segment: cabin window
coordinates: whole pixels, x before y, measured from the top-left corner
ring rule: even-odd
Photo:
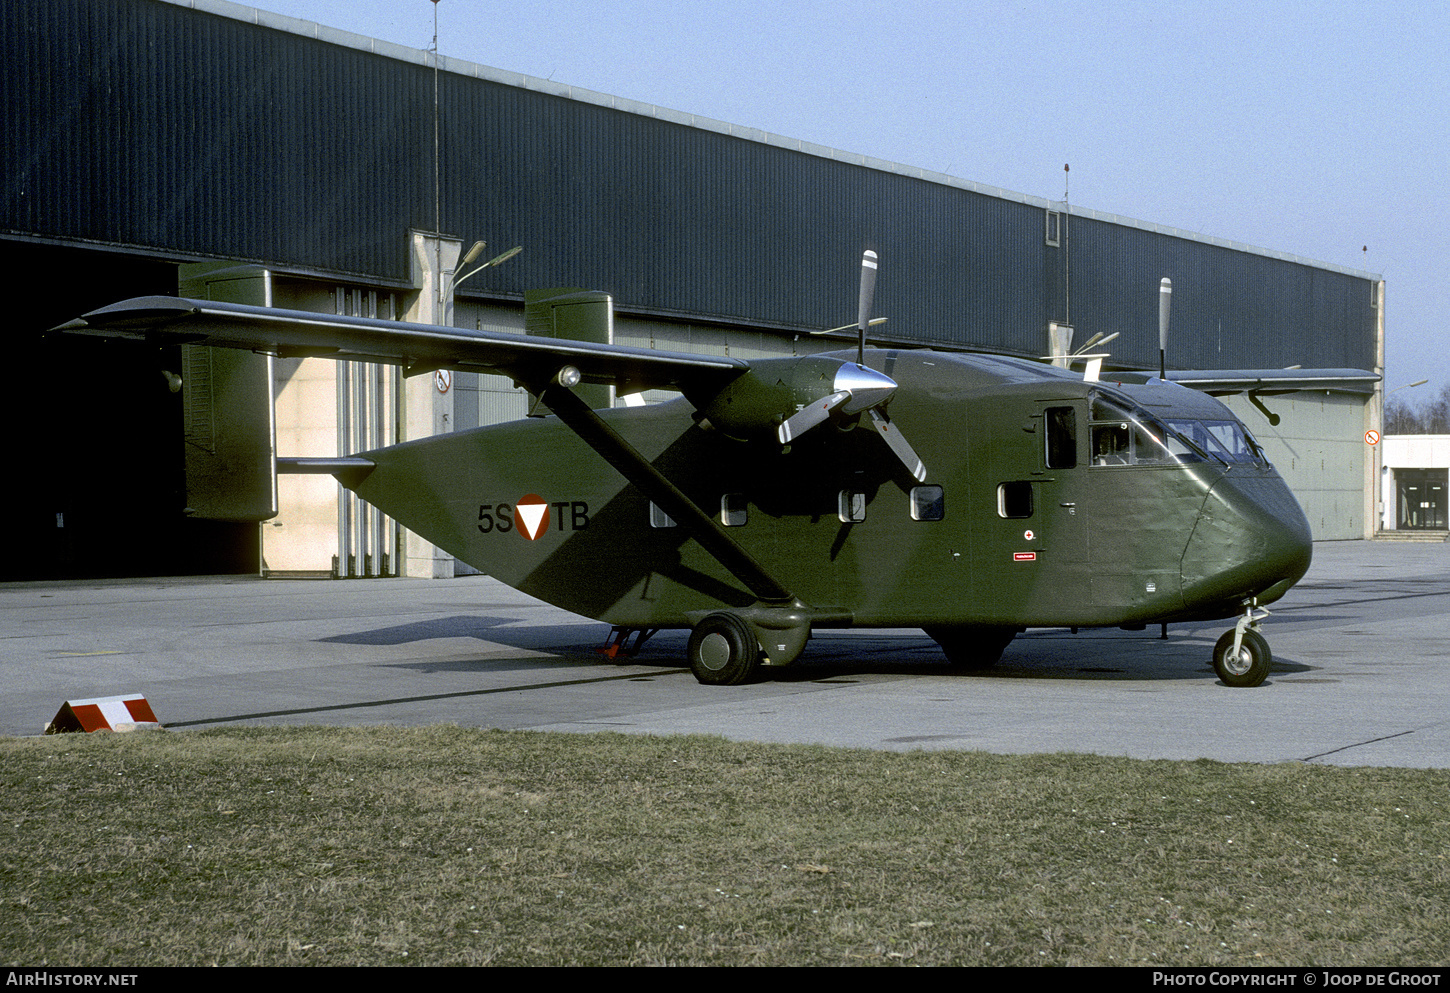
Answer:
[[[650,526],[653,528],[671,528],[676,526],[676,522],[671,518],[660,508],[652,502],[650,504]]]
[[[745,526],[748,520],[747,502],[743,494],[724,494],[721,499],[721,522],[727,527],[740,527]]]
[[[1046,466],[1053,469],[1074,467],[1078,464],[1076,418],[1074,408],[1069,406],[1047,408],[1045,412],[1046,430]]]
[[[860,522],[866,520],[866,510],[867,506],[865,493],[855,491],[843,490],[838,495],[838,514],[840,521],[847,523]]]
[[[999,516],[1010,519],[1022,519],[1032,517],[1034,512],[1032,485],[1030,481],[1015,481],[1000,484],[998,490],[998,508]]]
[[[936,521],[944,519],[944,489],[938,485],[915,486],[910,490],[911,512],[912,519],[920,521]]]

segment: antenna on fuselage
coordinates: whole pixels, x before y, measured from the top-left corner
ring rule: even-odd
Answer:
[[[1160,287],[1159,315],[1160,359],[1160,379],[1166,380],[1166,349],[1167,345],[1172,292],[1172,284],[1170,279],[1166,277],[1161,280]]]

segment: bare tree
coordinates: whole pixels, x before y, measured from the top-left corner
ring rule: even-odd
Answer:
[[[1384,426],[1385,434],[1450,434],[1450,383],[1445,383],[1440,389],[1439,393],[1423,400],[1418,404],[1413,404],[1407,399],[1400,397],[1389,398],[1385,403]]]
[[[1384,432],[1389,435],[1424,434],[1418,411],[1405,400],[1396,397],[1386,400],[1384,415]]]
[[[1426,423],[1426,433],[1433,434],[1450,434],[1450,383],[1445,383],[1434,399],[1428,403],[1424,419]]]

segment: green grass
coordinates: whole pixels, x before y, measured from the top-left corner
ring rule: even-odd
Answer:
[[[941,752],[897,753],[733,743],[713,738],[543,734],[437,728],[233,729],[0,740],[0,821],[5,857],[0,876],[0,961],[19,965],[564,964],[913,964],[1442,965],[1450,961],[1450,780],[1447,772]]]

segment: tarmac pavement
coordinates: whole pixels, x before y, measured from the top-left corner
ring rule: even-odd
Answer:
[[[174,730],[240,724],[454,724],[573,732],[704,733],[742,740],[815,743],[876,749],[968,749],[1007,753],[1081,752],[1146,758],[1450,768],[1450,543],[1318,542],[1311,571],[1263,624],[1275,658],[1269,681],[1254,690],[1221,685],[1208,662],[1212,646],[1229,622],[1142,631],[1033,631],[1019,637],[990,671],[963,674],[947,667],[935,645],[918,630],[820,632],[798,662],[767,681],[741,687],[702,687],[683,664],[686,632],[666,631],[648,642],[638,658],[618,665],[595,654],[609,628],[536,602],[484,576],[444,580],[286,580],[227,577],[0,584],[0,735],[37,735],[67,699],[143,693],[162,723]]]

